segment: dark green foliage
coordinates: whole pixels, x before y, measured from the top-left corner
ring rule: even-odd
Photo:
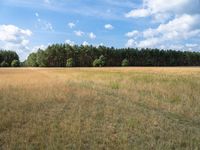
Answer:
[[[20,64],[19,60],[13,60],[11,64],[11,67],[19,67],[20,65]]]
[[[38,66],[37,61],[37,54],[35,53],[31,53],[28,57],[27,61],[25,62],[26,64],[26,66],[35,67],[37,67]]]
[[[105,66],[106,62],[106,58],[102,55],[99,57],[100,63],[100,67],[101,67]]]
[[[74,62],[73,58],[69,58],[68,60],[67,58],[66,67],[73,67],[74,66]]]
[[[122,66],[124,67],[129,66],[129,61],[126,59],[125,58],[122,62]]]
[[[65,44],[55,44],[50,46],[45,50],[38,50],[38,52],[30,54],[26,62],[27,66],[52,67],[65,67],[68,59],[73,58],[73,67],[89,67],[96,66],[94,67],[113,66],[200,66],[200,53],[196,52],[188,52],[168,50],[150,49],[141,49],[141,50],[134,48],[116,49],[112,47],[111,48],[103,46],[96,47],[92,46],[78,46],[76,45],[72,46]]]
[[[15,60],[19,62],[19,57],[16,52],[12,51],[6,51],[0,50],[0,63],[1,65],[0,66],[3,67],[11,67],[11,65],[14,59]]]
[[[49,65],[49,67],[52,67],[53,62],[50,61],[48,62],[49,58],[51,60],[47,54],[48,53],[42,50],[40,48],[36,54],[36,64],[40,67],[48,67],[48,63]],[[53,57],[58,57],[56,55]]]

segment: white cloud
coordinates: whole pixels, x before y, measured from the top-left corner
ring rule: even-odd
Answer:
[[[145,6],[146,4],[146,8],[151,11],[152,14],[161,13],[167,13],[165,12],[172,13],[180,14],[185,13],[191,14],[194,13],[199,12],[199,8],[200,4],[199,0],[167,0],[169,1],[163,0],[143,0]]]
[[[32,35],[32,31],[28,29],[22,29],[14,25],[0,25],[0,49],[15,50],[21,57],[23,59],[25,58],[29,51],[29,46],[28,48],[29,43],[29,39],[28,38]]]
[[[65,43],[70,45],[71,46],[75,45],[75,42],[68,39],[68,40],[65,41]]]
[[[80,37],[84,35],[85,33],[79,30],[80,31],[74,31],[75,35]]]
[[[143,5],[142,3],[141,8],[131,10],[131,11],[125,14],[125,17],[134,17],[132,18],[142,17],[153,16],[153,18],[157,21],[163,22],[164,21],[169,19],[172,15],[177,16],[175,15],[190,14],[195,14],[200,13],[200,1],[198,0],[158,0],[143,0]]]
[[[145,9],[135,9],[137,10],[133,10],[131,11],[126,14],[125,13],[125,17],[129,18],[130,17],[134,17],[132,18],[139,17],[144,17],[149,16],[150,13],[149,10]]]
[[[153,22],[157,23],[161,22],[159,23],[164,23],[172,17],[172,15],[168,13],[158,13],[154,15],[153,18]]]
[[[137,37],[139,35],[139,31],[135,30],[132,31],[127,33],[124,35],[130,38]]]
[[[96,35],[92,32],[88,34],[90,39],[95,39],[96,37]]]
[[[144,31],[143,32],[143,37],[146,38],[150,38],[154,37],[157,33],[155,30],[155,29],[150,28]]]
[[[104,27],[105,29],[110,30],[114,29],[113,25],[109,24],[105,24]]]
[[[145,47],[149,46],[151,47],[164,42],[170,42],[177,41],[186,40],[190,38],[194,37],[200,34],[200,28],[199,30],[198,25],[200,22],[200,15],[192,15],[194,16],[188,15],[183,15],[179,17],[178,17],[173,20],[170,21],[166,24],[161,24],[155,29],[151,29],[151,28],[143,32],[145,40],[141,41],[138,46],[141,47]]]
[[[165,41],[170,40],[175,40],[188,39],[192,37],[197,36],[199,33],[200,35],[200,29],[198,28],[200,21],[200,15],[185,15],[187,14],[180,16],[172,20],[165,24],[161,24],[155,29],[148,29],[154,37],[159,37],[160,39]],[[146,32],[145,30],[144,34]],[[147,34],[146,37],[148,37]]]
[[[27,42],[26,38],[32,35],[32,33],[29,29],[25,29],[25,30],[13,25],[0,25],[0,41],[14,43],[24,43],[24,41],[25,39],[27,44]]]
[[[85,46],[89,45],[90,44],[86,41],[84,41],[82,45]]]
[[[74,28],[76,26],[75,23],[71,22],[69,22],[68,25],[70,28]]]
[[[149,38],[144,40],[143,40],[138,43],[137,46],[137,47],[144,48],[153,48],[155,46],[159,46],[157,45],[163,42],[158,38]]]
[[[198,0],[147,0],[143,0],[141,7],[132,10],[124,16],[129,18],[146,17],[152,17],[153,21],[158,22],[156,23],[162,22],[157,27],[145,29],[144,31],[139,33],[140,34],[134,39],[139,39],[139,35],[143,37],[136,41],[136,46],[137,47],[150,47],[173,48],[182,49],[186,47],[179,43],[185,43],[183,42],[190,39],[197,38],[200,34],[200,1]],[[134,32],[130,32],[126,34],[130,38],[138,35],[133,36]],[[131,40],[128,42],[131,43]],[[133,44],[128,44],[131,45],[135,45]]]
[[[125,45],[125,47],[136,47],[137,46],[137,42],[133,39],[129,39]]]

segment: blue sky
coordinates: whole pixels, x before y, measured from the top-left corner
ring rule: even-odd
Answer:
[[[35,51],[39,48],[44,48],[51,44],[56,43],[81,44],[85,45],[90,44],[97,46],[99,45],[112,46],[119,48],[123,47],[154,48],[171,49],[197,51],[200,51],[200,0],[117,0],[47,0],[1,0],[0,5],[0,49],[15,49],[23,61],[26,58],[28,54]]]

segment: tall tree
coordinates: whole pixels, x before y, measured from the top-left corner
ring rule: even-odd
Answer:
[[[121,66],[124,59],[127,59],[129,66],[200,66],[200,53],[196,52],[187,52],[170,50],[148,49],[142,49],[140,50],[136,48],[128,48],[116,49],[112,46],[111,48],[103,46],[96,47],[92,46],[85,46],[81,45],[81,46],[76,45],[72,46],[65,44],[55,44],[48,47],[44,50],[39,50],[34,54],[30,54],[27,60],[29,66],[50,67],[66,67],[66,60],[72,58],[74,63],[74,67],[90,67],[94,65],[97,66]],[[3,58],[0,54],[0,60]]]

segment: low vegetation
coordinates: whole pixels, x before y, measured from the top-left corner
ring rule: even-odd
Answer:
[[[200,149],[200,69],[198,68],[99,68],[52,69],[40,69],[29,68],[25,69],[0,69],[0,149],[87,149],[111,149],[115,150],[128,149],[181,149]]]

